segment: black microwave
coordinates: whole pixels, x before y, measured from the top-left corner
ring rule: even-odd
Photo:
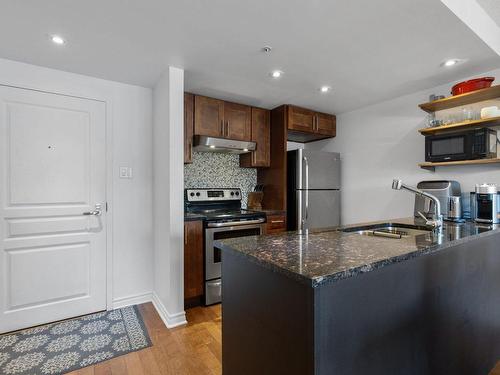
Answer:
[[[492,129],[484,128],[445,134],[431,135],[425,137],[425,160],[428,162],[441,162],[463,160],[484,159],[497,157],[497,131]]]

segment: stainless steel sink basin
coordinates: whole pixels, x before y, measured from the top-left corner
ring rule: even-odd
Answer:
[[[378,224],[365,226],[353,227],[341,229],[342,232],[351,233],[356,233],[362,235],[399,239],[424,235],[432,233],[432,229],[422,226],[406,224],[390,223]]]

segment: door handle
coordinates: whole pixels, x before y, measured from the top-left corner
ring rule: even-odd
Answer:
[[[305,187],[306,191],[305,202],[305,220],[309,219],[308,218],[309,204],[309,166],[308,162],[307,157],[304,157],[305,167]]]
[[[95,210],[87,212],[83,212],[82,215],[89,216],[101,216],[102,212],[102,208],[101,204],[96,204],[95,206]]]

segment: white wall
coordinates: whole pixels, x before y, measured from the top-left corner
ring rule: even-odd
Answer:
[[[415,185],[419,181],[429,179],[455,179],[461,183],[462,191],[473,191],[475,183],[490,182],[500,183],[500,169],[498,165],[492,166],[447,167],[437,168],[435,173],[420,169],[416,164],[424,160],[424,138],[417,130],[425,126],[426,113],[418,108],[418,104],[428,101],[428,97],[431,93],[449,95],[452,83],[442,86],[408,95],[337,116],[337,137],[332,140],[325,140],[307,144],[306,148],[311,149],[340,152],[342,161],[342,220],[344,224],[391,218],[407,217],[413,215],[414,197],[407,192],[391,190],[392,178],[400,178],[406,183]],[[500,69],[495,71],[475,76],[496,76],[500,81]]]
[[[150,300],[153,286],[152,200],[152,89],[118,83],[7,60],[0,59],[0,84],[40,90],[56,93],[106,101],[106,120],[111,131],[107,136],[112,138],[111,161],[108,179],[109,190],[112,194],[108,219],[112,220],[113,236],[109,242],[112,246],[112,279],[113,291],[109,290],[108,303],[117,306]],[[134,175],[133,179],[127,180],[119,179],[118,166],[133,166]]]
[[[184,262],[183,253],[184,217],[183,194],[184,183],[183,172],[183,138],[184,106],[183,102],[184,90],[184,71],[170,66],[161,76],[153,91],[153,109],[154,169],[153,189],[154,193],[154,273],[155,277],[153,298],[153,302],[166,325],[170,328],[186,323],[184,308],[183,268]]]

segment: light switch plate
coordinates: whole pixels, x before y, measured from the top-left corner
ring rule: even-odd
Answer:
[[[120,167],[119,170],[119,177],[122,179],[132,179],[133,176],[131,167]]]

